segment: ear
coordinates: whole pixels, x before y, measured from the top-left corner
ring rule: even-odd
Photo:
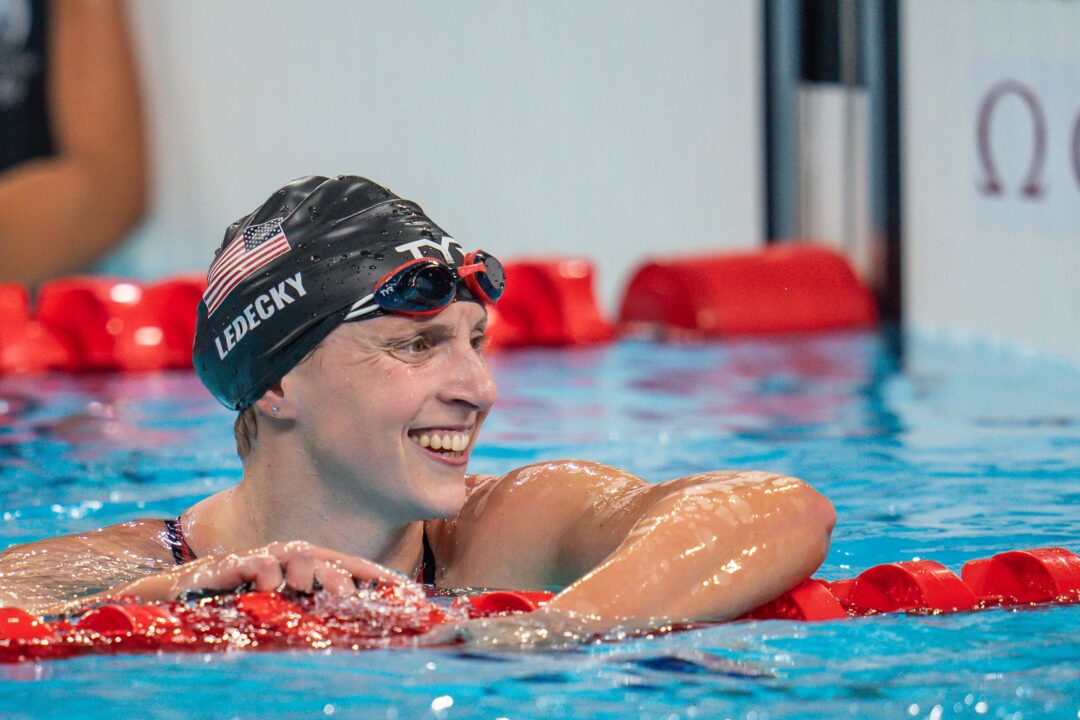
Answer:
[[[278,382],[265,392],[253,405],[262,415],[275,420],[290,420],[295,418],[295,406],[291,401],[291,397],[287,397],[281,382]]]

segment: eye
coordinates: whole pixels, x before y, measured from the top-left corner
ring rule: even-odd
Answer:
[[[431,341],[427,336],[420,335],[393,347],[396,353],[408,356],[421,356],[434,347]]]
[[[490,343],[490,338],[484,334],[477,334],[472,337],[471,340],[472,347],[479,352],[486,350]]]

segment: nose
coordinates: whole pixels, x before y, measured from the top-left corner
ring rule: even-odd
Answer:
[[[497,397],[497,390],[491,370],[482,353],[474,348],[470,339],[466,337],[452,341],[449,355],[446,379],[442,387],[441,398],[446,402],[471,406],[482,413],[486,413],[494,403]]]

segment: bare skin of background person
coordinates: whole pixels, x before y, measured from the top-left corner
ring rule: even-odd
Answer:
[[[56,152],[55,156],[30,160],[0,175],[0,281],[36,282],[47,277],[83,269],[118,243],[143,214],[147,183],[143,127],[134,59],[125,22],[124,6],[117,0],[57,0],[50,5],[47,89],[50,119]]]

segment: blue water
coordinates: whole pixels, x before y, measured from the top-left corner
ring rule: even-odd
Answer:
[[[963,561],[1008,549],[1052,545],[1080,549],[1080,372],[1070,366],[992,346],[871,334],[840,335],[688,345],[624,343],[598,349],[509,353],[492,357],[501,391],[471,469],[494,474],[536,460],[564,457],[592,458],[626,468],[652,481],[718,468],[764,469],[801,476],[834,500],[839,518],[831,551],[818,577],[847,578],[877,563],[918,557],[935,559],[958,570]],[[938,617],[890,616],[825,623],[747,622],[559,652],[476,654],[451,650],[101,657],[0,668],[0,717],[443,718],[652,718],[1079,718],[1080,714],[1080,605],[1021,611],[998,610]],[[214,404],[189,372],[153,375],[0,378],[0,546],[147,516],[170,517],[198,499],[236,481],[241,470],[232,448],[229,414]]]

